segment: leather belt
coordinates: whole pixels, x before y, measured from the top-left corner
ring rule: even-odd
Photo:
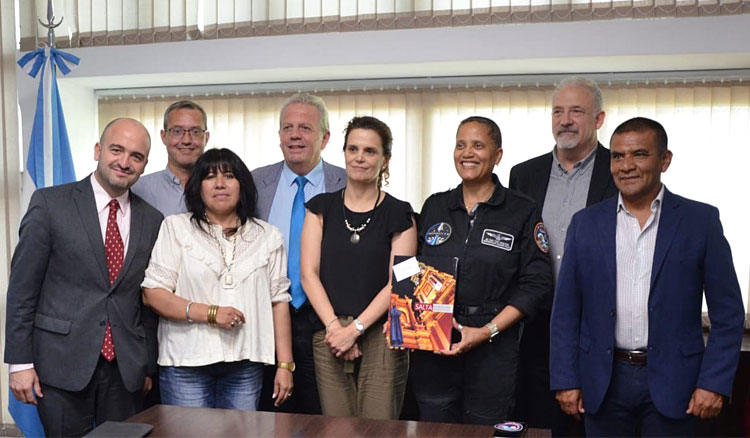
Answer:
[[[642,350],[629,350],[615,349],[614,358],[621,361],[627,362],[634,365],[647,365],[647,352]]]

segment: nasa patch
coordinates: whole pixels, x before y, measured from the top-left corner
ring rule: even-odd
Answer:
[[[433,225],[429,228],[425,234],[425,244],[432,246],[436,246],[440,245],[444,243],[451,237],[452,233],[452,229],[451,225],[445,222],[440,222]]]
[[[540,222],[536,224],[534,231],[534,238],[537,246],[543,253],[548,254],[549,250],[549,237],[545,226],[543,222]]]

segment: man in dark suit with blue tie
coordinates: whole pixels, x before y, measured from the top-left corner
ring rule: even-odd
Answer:
[[[583,414],[587,435],[596,436],[687,436],[694,434],[694,417],[710,418],[719,414],[725,397],[730,395],[743,335],[744,310],[729,245],[723,234],[718,210],[714,207],[678,196],[665,189],[659,177],[670,165],[672,154],[667,148],[667,135],[660,123],[644,118],[634,118],[623,123],[615,131],[610,142],[612,174],[620,195],[585,209],[574,216],[569,229],[555,295],[551,323],[551,385],[563,410],[572,415]],[[711,325],[708,341],[704,344],[701,313],[704,291]]]
[[[320,193],[341,190],[346,184],[346,170],[327,163],[320,158],[330,136],[328,112],[324,102],[318,97],[303,92],[290,97],[281,107],[279,137],[284,161],[256,169],[252,173],[258,192],[257,216],[282,229],[288,254],[288,275],[290,279],[293,354],[294,363],[276,365],[294,371],[294,396],[281,406],[285,412],[321,414],[314,367],[312,348],[312,334],[318,320],[302,288],[299,275],[299,242],[305,214],[304,202]],[[265,373],[260,409],[273,410],[271,403],[274,371]]]
[[[150,137],[144,126],[134,119],[116,119],[108,124],[93,151],[98,166],[93,174],[78,182],[37,190],[21,223],[19,241],[12,259],[7,299],[5,361],[10,364],[10,385],[14,396],[22,402],[38,404],[39,414],[47,436],[80,436],[106,420],[123,420],[139,411],[143,394],[151,388],[150,376],[156,373],[156,322],[154,314],[144,310],[140,285],[163,217],[159,212],[128,190],[144,171],[150,148]]]

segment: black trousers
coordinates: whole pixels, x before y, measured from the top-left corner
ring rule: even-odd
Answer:
[[[414,351],[409,383],[416,399],[419,411],[419,420],[424,421],[489,425],[508,420],[514,408],[519,349],[518,324],[500,333],[491,342],[486,342],[461,355],[453,357],[438,356],[431,352],[421,351]]]
[[[582,423],[576,421],[561,410],[554,394],[550,389],[550,372],[549,367],[550,345],[550,311],[541,309],[534,320],[525,323],[522,335],[520,350],[519,384],[517,394],[517,406],[512,420],[528,422],[528,427],[550,429],[553,436],[582,436]]]
[[[90,382],[81,392],[68,391],[41,383],[43,397],[38,399],[38,412],[47,437],[66,436],[81,436],[89,432],[97,425],[109,420],[114,421],[122,421],[134,415],[141,410],[143,399],[141,391],[129,392],[124,386],[117,363],[117,358],[110,363],[100,356],[96,369]]]
[[[293,374],[294,384],[292,395],[287,401],[278,408],[274,407],[274,400],[272,399],[274,379],[276,371],[276,366],[264,366],[263,384],[259,406],[259,410],[291,413],[320,414],[321,410],[314,365],[312,342],[313,333],[316,329],[314,324],[318,317],[308,302],[297,310],[290,306],[292,333],[292,350],[296,369]]]

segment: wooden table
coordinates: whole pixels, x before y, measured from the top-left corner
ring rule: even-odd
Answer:
[[[493,428],[489,426],[466,425],[410,421],[378,420],[344,417],[335,417],[316,415],[292,414],[180,407],[163,405],[156,405],[128,419],[128,422],[152,424],[154,428],[148,437],[165,437],[172,436],[205,438],[218,436],[225,437],[403,437],[493,437]],[[545,430],[531,429],[526,437],[550,437],[549,431]]]

